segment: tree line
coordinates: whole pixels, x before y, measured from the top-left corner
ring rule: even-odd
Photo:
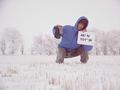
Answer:
[[[120,37],[120,30],[114,30],[107,32],[106,32],[99,30],[96,29],[92,30],[88,30],[94,32],[95,34],[95,44],[93,49],[90,53],[90,54],[97,55],[120,55],[120,41],[119,43]],[[25,48],[23,36],[21,33],[14,28],[8,28],[4,30],[3,33],[0,33],[0,55],[24,55],[26,53]],[[56,54],[57,48],[57,46],[60,41],[61,40],[58,40],[53,37],[53,35],[45,34],[47,35],[39,35],[35,37],[34,38],[33,42],[31,46],[31,50],[29,52],[33,55],[38,55],[36,54],[41,55],[43,54],[48,55],[52,55]]]

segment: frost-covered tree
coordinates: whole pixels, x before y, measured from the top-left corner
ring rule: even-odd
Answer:
[[[116,30],[113,31],[105,32],[101,30],[94,29],[92,30],[87,30],[94,33],[95,33],[95,41],[94,48],[91,53],[95,55],[120,55],[120,41],[119,43],[120,37],[120,31],[118,30],[114,31]],[[53,36],[52,38],[52,35],[40,35],[36,37],[35,37],[33,45],[31,50],[32,54],[48,54],[46,55],[56,54],[57,47],[59,42],[61,41],[57,39],[56,40]]]
[[[24,53],[24,45],[22,45],[20,49],[22,56]]]
[[[20,48],[21,48],[23,44],[21,43],[23,42],[22,35],[14,28],[8,28],[4,30],[2,36],[1,41],[1,45],[0,45],[2,53],[2,54],[6,54],[4,53],[12,55],[17,54],[21,53],[20,52]]]
[[[55,39],[51,36],[49,35],[45,35],[44,42],[45,40],[44,45],[45,47],[44,48],[47,55],[55,54],[56,50],[56,43]]]
[[[106,36],[109,37],[109,50],[110,54],[115,55],[119,55],[120,45],[120,41],[119,43],[120,37],[120,31],[118,30],[114,30],[112,31],[109,32],[109,35]]]
[[[102,39],[104,32],[96,29],[91,29],[93,30],[89,30],[89,31],[94,33],[95,35],[95,41],[93,49],[91,53],[95,55],[101,55],[103,53],[102,48],[103,48],[102,45],[103,37]]]
[[[38,35],[40,36],[35,37],[33,42],[31,50],[31,54],[40,54],[40,56],[43,52],[43,43],[44,41],[42,39],[42,35]]]
[[[40,54],[41,55],[42,54],[51,55],[56,53],[57,45],[57,41],[50,35],[46,35],[48,34],[44,35],[40,35],[36,37],[35,38],[33,42],[32,48],[31,49],[31,53],[34,54]]]
[[[94,30],[94,31],[96,35],[95,41],[95,45],[94,48],[95,48],[93,52],[95,53],[93,54],[100,55],[100,54],[107,55],[118,55],[119,54],[120,56],[119,51],[120,53],[120,41],[119,43],[120,37],[120,31],[119,30],[115,30],[107,32],[102,31],[98,30]]]
[[[5,55],[6,45],[5,39],[1,39],[0,42],[0,48],[2,55]]]

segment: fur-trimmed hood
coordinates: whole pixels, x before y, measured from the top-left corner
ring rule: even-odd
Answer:
[[[88,23],[89,23],[87,18],[84,16],[83,16],[79,18],[75,24],[75,25],[76,30],[78,25],[82,20],[86,20],[84,21],[86,22],[84,28],[82,29],[86,29],[88,25]]]

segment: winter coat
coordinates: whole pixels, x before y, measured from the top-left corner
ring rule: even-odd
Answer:
[[[87,18],[83,16],[84,17],[80,17],[77,21],[75,25],[76,26],[67,25],[63,26],[62,31],[63,35],[62,36],[61,42],[59,43],[58,47],[63,48],[64,48],[68,51],[71,51],[75,49],[80,47],[80,44],[77,44],[78,33],[77,26],[79,22],[83,19],[86,19],[88,22],[88,19]],[[93,48],[93,46],[87,45],[83,45],[83,48],[86,49],[84,50],[88,52],[89,51]],[[54,30],[53,28],[53,32],[54,34]]]

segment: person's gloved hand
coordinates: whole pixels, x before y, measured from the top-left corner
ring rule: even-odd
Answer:
[[[56,25],[55,27],[54,25],[55,34],[54,32],[54,37],[58,39],[60,39],[61,36],[60,31],[60,30],[62,26],[60,25]]]

